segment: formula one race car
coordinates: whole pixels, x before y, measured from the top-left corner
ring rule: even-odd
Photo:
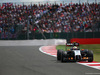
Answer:
[[[76,61],[74,62],[79,61],[77,62],[81,61],[85,61],[92,62],[93,60],[93,51],[86,49],[82,49],[78,48],[79,44],[80,43],[70,43],[68,44],[67,42],[66,46],[66,50],[68,51],[58,50],[57,51],[57,60],[61,60],[61,62],[70,61]],[[67,49],[67,46],[71,46],[71,48],[69,49]]]

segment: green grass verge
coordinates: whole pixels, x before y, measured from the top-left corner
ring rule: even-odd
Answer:
[[[94,54],[94,61],[100,62],[100,44],[89,44],[87,45],[80,45],[80,49],[85,49],[92,50]],[[66,49],[65,45],[60,45],[56,46],[57,51],[59,49],[67,50]],[[67,49],[70,49],[70,47],[67,47]]]

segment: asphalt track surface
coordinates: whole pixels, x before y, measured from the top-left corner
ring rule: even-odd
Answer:
[[[69,63],[62,63],[56,60],[56,58],[42,53],[39,51],[39,47],[41,46],[0,46],[0,75],[100,75],[100,70],[95,69],[91,68],[75,63],[67,62]]]

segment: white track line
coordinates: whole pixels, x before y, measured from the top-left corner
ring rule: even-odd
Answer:
[[[100,63],[82,63],[83,64],[86,65],[86,64],[100,64]],[[81,64],[81,63],[80,63]]]
[[[99,70],[100,70],[99,67],[100,66],[92,66],[86,65],[89,63],[86,64],[77,62],[77,64],[79,64],[89,67]]]

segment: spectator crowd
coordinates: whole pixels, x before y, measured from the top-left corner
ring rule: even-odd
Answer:
[[[100,4],[95,3],[89,4],[90,3],[74,4],[59,4],[61,5],[55,4],[41,4],[37,5],[35,4],[25,5],[21,5],[10,3],[2,3],[4,4],[0,5],[0,33],[2,33],[1,36],[7,35],[10,34],[15,34],[19,31],[17,30],[21,31],[16,27],[21,26],[22,26],[21,32],[22,31],[27,31],[27,27],[29,23],[29,28],[30,32],[35,31],[39,32],[40,28],[42,32],[50,33],[53,32],[89,32],[100,31],[100,29],[98,28],[100,24]]]

